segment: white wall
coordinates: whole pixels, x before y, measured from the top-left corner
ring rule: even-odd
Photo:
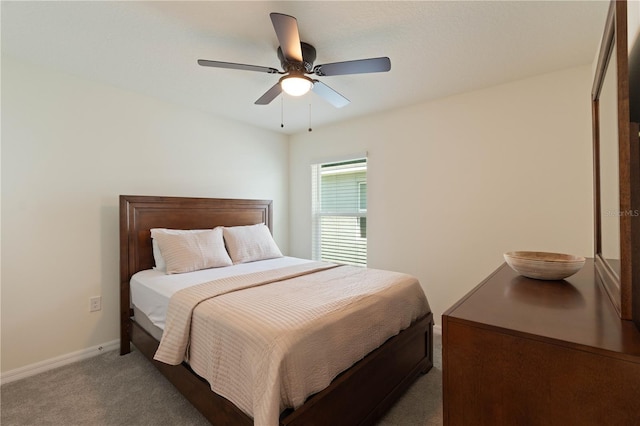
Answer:
[[[274,199],[274,236],[283,251],[288,251],[288,140],[286,136],[213,117],[204,113],[34,66],[2,56],[2,296],[1,300],[2,372],[111,341],[119,337],[118,302],[119,267],[118,220],[118,194]],[[89,297],[102,295],[103,310],[89,314]]]
[[[627,8],[628,38],[628,49],[630,53],[635,43],[640,43],[640,0],[629,0],[627,3]]]
[[[444,311],[503,262],[502,253],[513,250],[534,250],[564,252],[591,257],[593,243],[591,122],[590,107],[591,66],[584,66],[455,96],[292,136],[290,150],[289,237],[290,255],[310,257],[310,165],[312,161],[368,151],[368,254],[370,267],[395,270],[415,274],[423,285],[438,324]]]
[[[590,256],[592,252],[592,201],[590,103],[591,72],[588,65],[372,116],[293,136],[290,145],[286,136],[219,119],[207,114],[2,57],[2,372],[118,339],[118,194],[261,198],[273,198],[275,238],[285,254],[310,258],[310,162],[356,153],[369,152],[369,266],[413,273],[421,280],[439,324],[441,313],[501,263],[503,251],[522,249],[558,251]],[[103,295],[103,311],[88,313],[89,296]]]
[[[631,121],[640,121],[640,44],[640,0],[633,0],[628,2],[628,49],[630,57],[629,70],[630,85]]]

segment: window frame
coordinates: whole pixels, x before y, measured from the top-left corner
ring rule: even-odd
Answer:
[[[363,166],[365,172],[368,172],[369,162],[366,156],[359,155],[336,161],[332,161],[316,162],[311,164],[312,174],[312,207],[311,205],[312,221],[312,259],[317,260],[322,260],[322,217],[352,217],[357,218],[359,233],[354,239],[364,240],[364,263],[358,262],[339,262],[335,260],[324,260],[326,261],[366,267],[368,259],[367,232],[362,226],[366,226],[367,208],[361,209],[362,202],[361,189],[363,183],[365,186],[365,197],[368,197],[368,186],[366,181],[357,182],[356,197],[357,204],[353,212],[333,211],[323,211],[322,206],[322,171],[323,167],[337,166],[343,166],[347,167],[351,164]],[[368,207],[366,203],[364,207]]]

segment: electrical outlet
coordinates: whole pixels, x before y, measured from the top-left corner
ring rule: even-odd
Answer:
[[[101,296],[97,296],[95,297],[91,297],[90,300],[90,312],[100,311],[101,309]]]

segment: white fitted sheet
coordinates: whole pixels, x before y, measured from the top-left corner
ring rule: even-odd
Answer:
[[[258,272],[311,262],[310,260],[291,257],[282,257],[240,264],[226,267],[214,268],[186,273],[169,275],[157,270],[146,270],[140,271],[133,275],[130,283],[132,303],[135,307],[146,315],[153,325],[164,330],[167,310],[170,298],[175,292],[188,287],[218,279],[236,275]]]

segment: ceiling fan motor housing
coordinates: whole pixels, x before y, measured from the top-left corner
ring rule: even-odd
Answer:
[[[277,55],[285,72],[296,71],[302,73],[313,73],[313,64],[316,58],[316,49],[311,45],[301,41],[301,47],[303,59],[302,63],[299,62],[287,61],[284,57],[281,47],[278,47],[277,51]]]

